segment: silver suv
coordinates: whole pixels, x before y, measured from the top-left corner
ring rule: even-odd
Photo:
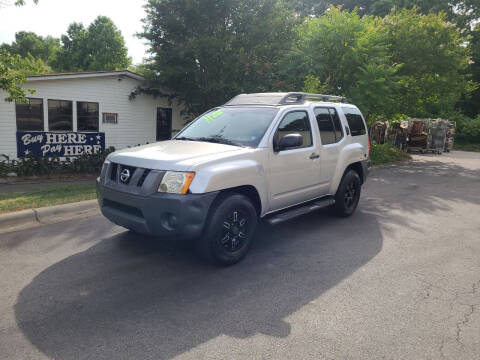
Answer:
[[[341,97],[301,93],[260,93],[238,95],[224,105],[208,111],[189,124],[171,140],[117,151],[109,155],[97,180],[98,199],[102,213],[113,222],[135,232],[158,236],[169,236],[193,239],[201,255],[214,262],[225,265],[233,264],[241,260],[250,249],[259,218],[273,224],[328,206],[339,216],[350,216],[358,205],[362,185],[365,181],[369,170],[369,142],[364,119],[359,109]]]

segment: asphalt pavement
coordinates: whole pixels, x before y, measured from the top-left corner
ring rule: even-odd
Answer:
[[[480,153],[455,152],[440,156],[415,156],[414,162],[374,169],[364,189],[358,211],[351,218],[339,219],[322,210],[274,227],[262,226],[250,254],[242,263],[226,268],[213,267],[199,260],[187,244],[178,245],[136,235],[110,223],[96,212],[91,216],[0,235],[0,359],[439,359],[480,359]]]

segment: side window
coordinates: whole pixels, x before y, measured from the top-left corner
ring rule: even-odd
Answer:
[[[335,129],[335,136],[336,142],[339,142],[343,137],[343,128],[338,114],[336,110],[332,108],[329,109],[334,125]]]
[[[52,100],[48,99],[48,115],[49,131],[72,131],[73,127],[72,112],[72,101],[60,100]]]
[[[315,108],[314,111],[318,125],[322,142],[322,145],[326,145],[335,143],[340,141],[343,137],[343,132],[341,123],[338,114],[334,108]]]
[[[312,137],[310,124],[308,116],[306,112],[302,111],[294,111],[285,115],[280,124],[274,137],[274,147],[277,145],[282,137],[289,134],[296,133],[302,135],[303,140],[302,147],[308,147],[312,146]]]
[[[99,131],[99,104],[94,102],[82,102],[78,101],[77,104],[77,125],[78,131]]]
[[[350,130],[352,136],[356,136],[365,135],[366,131],[362,115],[361,115],[360,111],[354,108],[348,108],[344,107],[342,109],[346,117]]]
[[[317,122],[319,128],[322,145],[325,145],[335,143],[335,129],[328,108],[314,108],[314,112]]]
[[[16,115],[17,131],[44,131],[43,99],[31,98],[27,98],[27,103],[16,103]]]

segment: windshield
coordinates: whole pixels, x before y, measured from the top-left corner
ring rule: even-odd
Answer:
[[[228,108],[225,107],[213,109],[198,118],[189,126],[179,133],[175,138],[177,140],[184,140],[214,142],[238,146],[257,147],[268,127],[278,111],[276,108],[246,107]]]

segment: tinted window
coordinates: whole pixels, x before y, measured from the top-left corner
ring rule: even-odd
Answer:
[[[274,138],[274,146],[276,146],[279,142],[282,137],[289,134],[296,133],[301,135],[303,140],[301,147],[308,147],[312,145],[312,139],[310,123],[307,113],[303,111],[295,111],[287,114],[282,120],[278,128]]]
[[[322,145],[325,145],[335,143],[335,130],[332,119],[330,115],[329,109],[325,108],[315,108],[314,111],[319,129]]]
[[[63,100],[48,100],[48,116],[49,130],[52,131],[73,130],[72,115],[72,102]]]
[[[347,120],[351,133],[352,136],[366,135],[366,131],[363,119],[361,114],[360,111],[354,108],[342,108]]]
[[[17,131],[44,131],[43,114],[43,99],[28,98],[28,103],[16,103],[16,115]]]
[[[245,146],[256,147],[264,136],[265,132],[279,110],[274,108],[248,107],[223,107],[214,109],[204,114],[198,118],[189,126],[177,135],[175,139],[182,140],[215,141],[236,144]]]
[[[77,123],[78,131],[99,131],[99,107],[98,103],[90,102],[77,102]]]
[[[329,109],[334,125],[335,129],[335,136],[336,142],[339,142],[343,137],[343,130],[342,125],[340,119],[336,110],[332,108]]]

